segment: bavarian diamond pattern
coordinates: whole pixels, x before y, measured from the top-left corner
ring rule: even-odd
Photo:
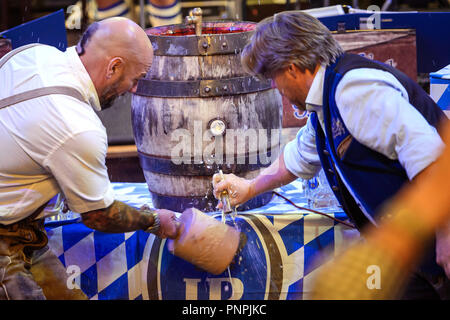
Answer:
[[[49,238],[49,246],[67,268],[74,265],[79,267],[81,274],[79,279],[80,287],[91,300],[107,300],[118,299],[141,300],[149,297],[146,279],[149,267],[148,252],[152,249],[153,239],[148,239],[154,236],[142,231],[130,232],[122,234],[109,234],[93,230],[84,226],[79,219],[71,221],[47,221],[46,226]],[[239,215],[253,214],[259,217],[278,245],[283,265],[283,289],[279,299],[307,299],[314,273],[321,267],[320,252],[330,245],[332,250],[338,251],[351,240],[360,236],[357,232],[322,216],[299,210],[280,197],[274,196],[270,203],[262,207],[239,213]],[[113,183],[116,199],[138,208],[145,204],[152,206],[151,196],[145,183]],[[300,206],[306,206],[306,200],[303,196],[301,180],[292,183],[276,190]],[[337,218],[345,220],[346,216],[343,212],[331,213]],[[150,296],[161,296],[156,293]]]

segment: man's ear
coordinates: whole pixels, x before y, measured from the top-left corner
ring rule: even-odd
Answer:
[[[297,77],[297,73],[299,69],[292,63],[288,66],[287,70],[290,75],[295,79]]]
[[[120,57],[115,57],[111,59],[107,67],[107,71],[106,75],[108,79],[115,77],[121,76],[124,70],[124,62],[122,58]]]

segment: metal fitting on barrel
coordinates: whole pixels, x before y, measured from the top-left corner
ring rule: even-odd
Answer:
[[[189,16],[186,16],[185,21],[186,24],[195,24],[195,32],[197,36],[201,36],[202,32],[202,9],[197,7],[191,10],[190,9]]]
[[[222,203],[223,206],[222,209],[223,214],[227,214],[232,213],[231,203],[228,192],[225,189],[220,195],[220,199]],[[222,181],[224,180],[224,176],[222,170],[219,170],[219,173]]]

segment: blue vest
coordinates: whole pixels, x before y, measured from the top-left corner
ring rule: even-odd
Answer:
[[[401,72],[390,66],[355,55],[345,53],[326,69],[324,83],[323,102],[324,124],[326,136],[323,132],[315,113],[311,113],[311,120],[316,132],[316,143],[319,156],[328,181],[333,191],[349,218],[361,229],[368,221],[376,221],[375,216],[383,203],[392,196],[409,180],[404,169],[397,160],[392,160],[381,154],[363,145],[354,139],[345,126],[337,107],[335,97],[336,88],[346,72],[358,68],[371,68],[383,70],[389,72],[395,76],[407,91],[410,103],[422,114],[429,124],[437,128],[441,120],[445,118],[444,113],[420,86]],[[337,174],[338,170],[342,177]]]

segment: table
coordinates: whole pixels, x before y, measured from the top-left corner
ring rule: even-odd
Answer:
[[[236,256],[229,269],[220,275],[212,275],[171,254],[167,249],[166,240],[141,231],[116,234],[108,234],[93,230],[83,225],[79,220],[63,221],[46,221],[46,228],[49,238],[49,245],[65,266],[69,275],[74,279],[76,284],[93,300],[125,299],[130,300],[140,299],[185,300],[225,300],[308,299],[314,276],[329,258],[360,237],[356,230],[323,216],[296,208],[280,197],[275,195],[270,203],[262,207],[243,212],[239,212],[235,220],[237,225],[247,236],[247,242],[240,254]],[[116,199],[138,208],[147,202],[151,207],[151,196],[145,183],[113,183]],[[300,180],[276,190],[300,206],[306,206]],[[341,220],[348,219],[343,212],[331,212],[330,215]],[[209,213],[220,220],[221,213]]]

